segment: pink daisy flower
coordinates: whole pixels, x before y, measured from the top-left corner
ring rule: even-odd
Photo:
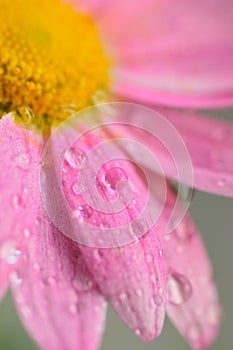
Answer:
[[[62,180],[64,196],[81,224],[87,222],[99,228],[118,227],[135,220],[143,208],[147,195],[146,180],[134,164],[125,163],[121,168],[118,160],[106,161],[110,159],[123,158],[127,151],[148,169],[148,178],[160,184],[161,179],[148,159],[140,156],[135,150],[111,145],[102,152],[88,166],[89,172],[96,172],[100,163],[105,165],[97,177],[98,193],[109,204],[114,201],[119,180],[129,181],[133,186],[132,202],[121,212],[104,216],[82,201],[82,192],[76,185],[80,163],[91,150],[101,142],[110,140],[119,134],[128,137],[133,135],[122,126],[115,127],[114,136],[104,129],[102,134],[91,132],[86,134],[69,149],[72,130],[67,127],[54,142],[53,133],[57,126],[75,113],[101,102],[120,100],[138,103],[160,112],[178,131],[185,143],[192,160],[193,176],[184,180],[185,185],[220,195],[233,196],[233,156],[231,151],[233,131],[232,124],[185,110],[166,109],[165,107],[210,108],[231,106],[233,101],[232,92],[232,4],[229,0],[219,3],[209,0],[202,3],[180,0],[176,2],[147,0],[143,2],[94,0],[66,1],[66,5],[57,0],[41,1],[39,5],[35,0],[9,2],[0,0],[0,7],[5,19],[0,23],[0,78],[1,84],[0,157],[3,169],[0,175],[1,200],[0,269],[0,295],[1,299],[10,284],[23,324],[42,349],[56,350],[81,349],[90,350],[99,348],[105,324],[106,302],[110,303],[126,324],[145,341],[152,340],[161,333],[166,312],[185,339],[196,349],[207,347],[213,342],[218,332],[219,320],[219,303],[208,256],[197,229],[188,214],[171,234],[166,234],[167,223],[175,204],[176,196],[168,183],[165,201],[158,223],[151,225],[151,211],[158,209],[160,201],[160,185],[152,189],[149,207],[144,210],[144,219],[133,228],[134,240],[127,245],[104,248],[100,242],[96,247],[85,241],[88,232],[80,230],[81,243],[72,232],[73,225],[57,186],[57,173],[60,150],[68,149],[63,165]],[[161,155],[166,177],[179,181],[179,177],[169,155],[154,144],[152,135],[140,137],[141,144]],[[50,135],[50,143],[56,152],[52,153],[52,163],[43,163],[41,156]],[[86,177],[85,190],[91,201],[94,196],[92,185]],[[63,230],[56,226],[49,213],[56,212]],[[155,123],[145,118],[145,129],[154,130]],[[128,122],[134,124],[136,119],[134,114],[128,114]],[[80,132],[86,131],[84,119],[80,123]],[[48,189],[40,193],[41,182]],[[52,207],[44,209],[44,202],[49,203]],[[43,174],[51,176],[43,180]]]

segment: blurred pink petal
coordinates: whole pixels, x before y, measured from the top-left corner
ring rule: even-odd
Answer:
[[[216,118],[204,115],[200,115],[190,112],[178,112],[162,111],[163,115],[173,124],[180,134],[184,141],[188,149],[193,163],[194,175],[194,188],[220,195],[233,197],[233,154],[232,150],[233,144],[233,124]]]
[[[220,321],[220,309],[216,287],[213,281],[212,271],[210,261],[201,238],[191,219],[187,214],[179,226],[171,234],[164,234],[162,221],[164,220],[164,228],[167,223],[166,215],[170,215],[170,212],[168,204],[164,211],[165,215],[160,222],[160,237],[164,250],[169,270],[168,283],[167,287],[168,295],[167,312],[174,324],[194,349],[199,349],[209,347],[215,339],[217,335]],[[168,192],[168,199],[171,206],[175,199],[170,189]]]
[[[228,197],[233,197],[233,154],[232,150],[233,142],[233,124],[216,118],[188,111],[178,111],[166,109],[156,108],[156,112],[158,112],[174,126],[186,146],[191,158],[193,169],[193,184],[194,188],[200,190]],[[178,162],[182,162],[182,155],[176,159],[172,158],[169,152],[160,141],[148,132],[139,132],[138,136],[134,129],[132,137],[140,142],[154,154],[161,164],[166,176],[180,182],[179,175],[177,171],[177,167]],[[145,130],[149,130],[156,135],[159,134],[158,125],[154,119],[144,121]],[[137,149],[134,155],[133,149],[130,154],[138,161],[147,167],[152,168],[154,165],[144,157],[140,157]],[[192,178],[188,177],[181,181],[188,186],[192,186]],[[137,116],[129,116],[129,123],[136,123]],[[122,134],[126,136],[129,132],[130,128],[121,128]],[[163,129],[160,133],[164,133]]]
[[[0,121],[0,159],[2,169],[0,173],[0,200],[2,207],[0,211],[0,220],[1,224],[0,239],[0,299],[7,287],[10,275],[17,265],[25,248],[25,243],[34,223],[35,217],[34,197],[38,196],[35,189],[38,187],[37,180],[40,140],[31,131],[22,128],[14,124],[11,115],[6,115]]]
[[[139,101],[174,106],[210,107],[232,105],[233,101],[233,85],[232,81],[233,69],[232,61],[233,57],[233,44],[231,34],[233,30],[232,14],[233,8],[232,2],[228,0],[221,2],[209,0],[201,3],[189,0],[168,1],[148,0],[141,2],[129,1],[112,1],[110,6],[103,6],[100,16],[96,16],[96,22],[102,32],[106,45],[113,57],[114,66],[112,70],[113,78],[113,90],[119,94]],[[116,17],[121,19],[120,27]]]
[[[37,224],[32,230],[27,252],[22,258],[20,268],[15,274],[15,280],[12,281],[15,300],[25,327],[43,349],[53,350],[72,350],[77,349],[84,350],[93,350],[99,348],[105,323],[106,304],[103,298],[98,291],[95,283],[85,265],[84,260],[76,244],[67,238],[56,229],[45,214],[43,209],[38,212]]]
[[[92,159],[88,159],[85,166],[86,174],[84,180],[81,184],[84,189],[83,196],[87,194],[89,199],[95,203],[94,185],[99,187],[99,196],[102,196],[108,209],[117,192],[122,203],[129,198],[124,198],[125,192],[121,192],[122,187],[116,190],[115,186],[127,177],[133,188],[134,196],[131,200],[129,205],[116,213],[106,213],[102,210],[90,210],[89,206],[84,202],[76,184],[81,172],[69,153],[65,161],[63,175],[64,192],[67,200],[74,213],[78,212],[78,220],[89,224],[90,230],[86,227],[82,228],[81,223],[77,237],[73,231],[71,237],[79,242],[85,237],[84,246],[79,246],[88,267],[103,294],[121,317],[134,332],[145,340],[150,340],[161,333],[164,319],[166,296],[166,281],[164,261],[161,248],[156,231],[152,229],[142,238],[137,240],[143,233],[143,228],[151,225],[149,213],[144,214],[142,222],[134,222],[135,226],[130,224],[135,220],[142,210],[146,196],[146,190],[140,183],[140,178],[131,163],[121,160],[123,153],[113,145],[108,144],[106,148],[98,149],[96,154]],[[89,157],[92,150],[101,142],[107,136],[103,134],[101,139],[89,133],[72,145],[71,151],[80,161],[80,155],[84,158],[87,153]],[[69,136],[64,129],[57,141],[57,149],[55,141],[53,145],[55,155],[65,145]],[[104,232],[106,228],[115,228],[115,233],[109,234]],[[120,226],[126,226],[123,236],[119,233]],[[101,231],[94,240],[98,227]],[[97,248],[93,247],[93,242],[98,242]],[[56,208],[62,217],[62,209]],[[130,240],[121,242],[126,237]],[[99,168],[99,162],[104,166]]]

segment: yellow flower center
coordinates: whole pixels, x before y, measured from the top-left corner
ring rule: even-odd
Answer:
[[[0,11],[1,15],[0,28],[0,109],[1,115],[14,111],[20,119],[42,128],[49,125],[58,123],[66,118],[72,113],[93,104],[99,91],[107,91],[108,81],[108,61],[95,27],[91,18],[84,14],[76,12],[71,6],[62,4],[59,0],[16,0],[12,1],[6,0],[0,0]]]

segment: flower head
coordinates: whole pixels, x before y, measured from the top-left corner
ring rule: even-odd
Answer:
[[[232,42],[230,34],[232,30],[232,4],[227,0],[220,4],[207,1],[200,5],[192,1],[179,0],[179,6],[173,2],[148,0],[142,2],[126,1],[65,1],[53,0],[37,2],[16,0],[12,3],[0,0],[0,8],[5,17],[0,26],[0,156],[2,167],[0,174],[1,203],[0,266],[0,298],[11,285],[19,313],[26,328],[41,348],[51,350],[98,349],[104,329],[106,302],[110,303],[126,324],[145,341],[150,341],[162,332],[165,310],[178,329],[194,349],[210,346],[217,334],[220,318],[220,308],[209,259],[197,229],[177,199],[168,179],[180,181],[180,168],[191,175],[181,178],[187,186],[232,197],[233,193],[232,124],[185,110],[166,109],[160,106],[201,107],[230,106],[232,102]],[[161,176],[160,168],[137,146],[136,142],[154,153],[162,166],[166,179]],[[172,225],[172,232],[166,229],[175,209],[183,215],[178,223]],[[111,103],[91,108],[97,103],[117,100],[140,103],[145,106]],[[110,129],[110,121],[114,121],[116,113],[129,123],[115,123]],[[134,147],[120,141],[133,137]],[[105,123],[101,130],[92,127],[94,122]],[[134,161],[145,167],[145,174]],[[163,115],[162,119],[153,111],[158,111]],[[178,164],[172,155],[178,155]],[[105,239],[110,229],[112,234]],[[161,145],[161,140],[169,143]]]

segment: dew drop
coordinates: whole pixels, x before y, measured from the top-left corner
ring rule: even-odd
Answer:
[[[142,236],[147,230],[146,224],[142,221],[136,220],[137,221],[133,221],[130,225],[130,229],[132,233],[133,237],[134,235],[135,240]]]
[[[37,272],[39,272],[41,269],[39,264],[38,263],[34,263],[33,265],[33,269]]]
[[[184,247],[180,245],[179,244],[176,248],[176,252],[179,254],[180,254],[184,251]]]
[[[209,281],[209,280],[206,275],[201,275],[199,278],[200,284],[203,286],[207,286]]]
[[[16,196],[13,196],[12,200],[12,204],[14,209],[18,209],[22,204],[22,198],[18,195],[14,195]]]
[[[201,336],[201,331],[199,327],[195,325],[192,325],[192,326],[188,328],[187,332],[187,336],[190,341],[197,341]]]
[[[176,273],[172,273],[168,279],[167,285],[168,295],[168,300],[172,303],[178,305],[182,304],[190,298],[192,294],[192,288],[190,283],[186,277],[180,274]]]
[[[73,285],[75,289],[79,292],[87,291],[91,289],[93,286],[93,282],[90,276],[80,271],[77,271],[73,280]]]
[[[210,305],[206,312],[206,319],[209,324],[214,326],[219,324],[221,316],[221,310],[219,306],[214,304],[212,305]]]
[[[21,254],[21,252],[17,247],[16,241],[12,239],[10,239],[3,244],[0,251],[0,257],[3,259],[10,265],[16,264]]]
[[[150,277],[151,282],[154,284],[156,284],[157,280],[158,280],[158,276],[156,274],[152,274]]]
[[[121,301],[126,300],[128,298],[128,294],[124,292],[122,292],[121,294],[120,292],[119,298]]]
[[[29,238],[31,234],[29,230],[28,229],[24,229],[23,233],[25,238]]]
[[[74,168],[79,168],[81,164],[86,157],[86,155],[84,151],[79,148],[72,147],[67,151],[65,155],[65,159],[68,163],[70,165]]]
[[[56,279],[54,277],[50,276],[48,279],[48,284],[52,286],[55,286],[56,284]]]
[[[21,307],[21,311],[24,317],[27,318],[31,317],[32,313],[31,309],[25,305],[26,306]]]
[[[136,290],[136,294],[140,297],[142,297],[144,293],[143,289],[141,288],[140,288]]]
[[[125,170],[119,167],[113,167],[112,169],[108,170],[105,174],[104,179],[105,185],[112,189],[112,190],[116,190],[117,184],[121,181],[127,181],[128,179],[128,175]]]
[[[219,179],[217,182],[218,187],[222,188],[225,187],[226,183],[226,180],[224,179]]]
[[[72,190],[75,195],[80,195],[80,187],[78,182],[75,182],[72,186]]]
[[[10,277],[10,280],[13,285],[19,285],[21,284],[23,280],[19,273],[16,271],[12,272],[12,273]]]
[[[93,252],[93,256],[96,261],[99,262],[101,261],[102,257],[101,250],[99,249],[95,249]]]
[[[88,219],[92,216],[93,210],[92,208],[86,205],[82,205],[78,206],[78,209],[74,211],[74,217],[78,217],[80,219]]]
[[[194,236],[194,232],[193,227],[189,226],[183,221],[178,225],[178,226],[175,231],[175,234],[177,238],[181,241],[186,242],[190,240]]]
[[[111,228],[111,225],[107,222],[101,222],[99,227],[104,229]]]
[[[134,332],[137,336],[140,336],[141,334],[141,330],[138,328],[136,328]]]
[[[69,166],[66,165],[68,164],[63,163],[62,170],[63,173],[66,174],[69,172]]]
[[[77,312],[77,305],[75,304],[70,304],[69,307],[69,312],[73,315],[75,315]]]
[[[163,302],[163,298],[159,295],[155,294],[155,296],[154,294],[150,300],[151,306],[153,306],[155,308],[159,307]]]
[[[23,169],[27,169],[29,165],[29,156],[27,155],[28,154],[22,153],[15,156],[15,162],[16,166],[17,166]]]

